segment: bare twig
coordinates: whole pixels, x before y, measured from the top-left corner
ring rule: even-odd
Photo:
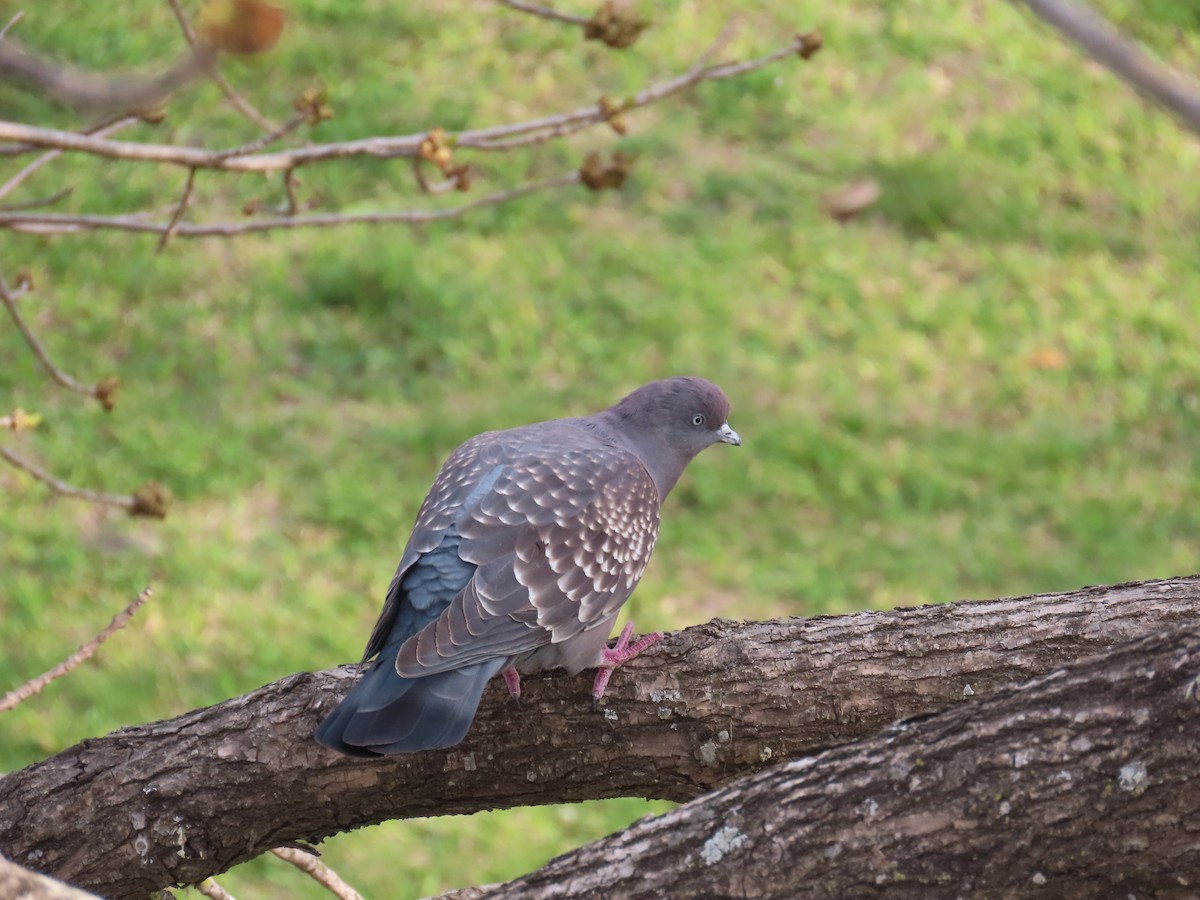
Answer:
[[[56,158],[62,155],[63,150],[50,150],[28,164],[0,187],[0,200],[6,196],[38,170]],[[103,137],[116,132],[139,121],[138,117],[130,116],[121,118],[93,132],[96,136]]]
[[[1022,0],[1027,7],[1152,102],[1174,113],[1190,131],[1200,134],[1200,83],[1155,60],[1121,35],[1103,18],[1086,6],[1067,0]]]
[[[235,900],[234,896],[227,891],[212,878],[210,876],[194,886],[197,891],[212,900]]]
[[[455,137],[455,146],[486,150],[506,150],[563,136],[612,118],[613,110],[604,104],[597,104],[566,113],[514,125],[501,126],[461,133]],[[797,36],[791,43],[767,55],[746,61],[709,66],[695,65],[682,75],[649,86],[619,105],[619,111],[624,112],[654,104],[704,81],[713,81],[739,76],[766,66],[792,55],[808,58],[820,46],[821,36],[814,31]],[[714,43],[704,54],[708,55],[718,45]]]
[[[284,211],[285,215],[289,217],[294,217],[298,209],[298,204],[296,190],[295,169],[285,170],[283,179],[286,198],[286,205]]]
[[[145,587],[138,596],[113,618],[107,627],[81,647],[63,662],[6,694],[0,700],[0,712],[11,710],[21,703],[40,692],[51,683],[67,674],[94,655],[102,643],[127,624],[138,609],[148,601],[152,594],[151,588]]]
[[[275,855],[300,869],[324,887],[340,900],[363,900],[362,896],[333,870],[320,861],[315,855],[290,847],[281,847],[271,850]]]
[[[334,213],[287,216],[205,224],[178,223],[173,233],[175,237],[227,237],[250,233],[283,229],[339,227],[350,224],[384,224],[399,223],[418,224],[457,218],[476,209],[497,205],[538,192],[577,184],[581,181],[577,171],[558,177],[491,194],[462,205],[430,210],[407,210],[354,213]],[[142,215],[106,216],[64,214],[21,214],[0,212],[0,226],[36,233],[60,233],[108,229],[162,235],[168,224],[148,221]]]
[[[371,138],[301,147],[270,153],[232,153],[182,146],[115,141],[9,121],[0,121],[0,140],[113,158],[237,172],[277,172],[316,162],[359,157],[388,158],[418,156],[428,133]],[[503,150],[518,145],[505,139],[545,132],[530,143],[580,130],[590,125],[608,122],[613,111],[594,104],[569,112],[518,123],[446,134],[455,149]],[[748,61],[709,66],[649,86],[622,103],[622,111],[651,105],[701,82],[719,80],[742,75],[793,55],[811,56],[820,37],[806,33],[771,53]]]
[[[707,49],[702,53],[687,74],[695,74],[701,72],[710,65],[714,58],[726,48],[735,35],[736,31],[736,23],[731,20],[724,27]]]
[[[307,121],[309,117],[304,113],[298,113],[270,132],[256,139],[238,147],[225,151],[225,155],[230,157],[247,155],[258,151],[274,143],[294,130]]]
[[[19,11],[13,15],[5,26],[0,31],[0,40],[3,40],[14,26],[20,22],[24,15],[24,11]]]
[[[37,209],[52,205],[69,196],[73,193],[73,188],[65,187],[49,195],[15,203],[0,204],[0,210],[19,211]]]
[[[39,361],[54,380],[64,387],[81,394],[99,399],[106,409],[112,409],[112,396],[115,390],[109,390],[102,396],[99,385],[88,385],[79,381],[58,367],[50,358],[44,346],[26,323],[18,310],[17,301],[26,291],[25,284],[21,284],[15,289],[11,289],[0,273],[0,301],[7,309],[14,323]],[[100,384],[109,383],[107,379]]]
[[[266,132],[276,132],[280,127],[264,116],[238,92],[234,89],[215,65],[209,69],[209,75],[237,111]],[[168,0],[177,19],[186,41],[194,50],[198,45],[197,37],[189,22],[186,14],[178,0]]]
[[[7,447],[0,445],[0,457],[15,467],[24,471],[62,495],[126,509],[131,515],[159,518],[165,517],[168,503],[167,493],[156,482],[149,482],[132,495],[118,495],[77,487],[57,478],[36,464],[15,453]]]
[[[162,233],[157,248],[158,253],[163,250],[174,233],[191,199],[197,170],[189,169],[185,186],[175,210],[166,228]]]
[[[590,21],[589,17],[565,13],[549,8],[517,0],[496,0],[502,5],[521,12],[547,19],[585,27]]]

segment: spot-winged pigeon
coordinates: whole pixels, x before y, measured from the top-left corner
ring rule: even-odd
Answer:
[[[487,681],[500,671],[513,696],[519,696],[519,676],[559,666],[573,674],[598,667],[592,695],[599,699],[613,670],[660,638],[655,633],[630,646],[631,622],[613,648],[606,646],[613,622],[643,574],[658,536],[660,505],[694,456],[713,443],[742,444],[727,422],[729,403],[720,389],[700,377],[679,377],[645,384],[607,410],[587,417],[554,420],[479,435],[465,442],[446,461],[422,506],[362,659],[376,658],[360,681],[315,731],[318,742],[347,754],[369,756],[448,747],[465,738]]]

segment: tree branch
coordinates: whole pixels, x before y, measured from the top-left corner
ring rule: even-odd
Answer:
[[[1121,35],[1099,15],[1084,5],[1067,0],[1020,0],[1034,13],[1122,79],[1150,101],[1174,113],[1189,130],[1200,135],[1200,84],[1181,73],[1155,60]]]
[[[521,0],[496,0],[499,4],[520,12],[554,21],[580,26],[585,26],[590,21],[590,17],[560,12],[552,8],[541,6]]]
[[[173,229],[170,222],[149,221],[140,214],[106,216],[39,213],[25,214],[0,212],[0,228],[7,227],[35,233],[58,233],[107,229],[163,235],[169,230],[175,238],[231,237],[248,233],[291,229],[340,227],[351,224],[420,224],[457,218],[474,210],[503,203],[538,192],[580,184],[580,177],[577,171],[558,177],[519,186],[509,190],[499,191],[456,206],[425,210],[403,210],[354,213],[331,213],[253,218],[244,221],[195,224],[176,220]]]
[[[260,113],[252,104],[236,91],[216,66],[212,66],[209,75],[234,108],[246,118],[266,132],[271,133],[278,131],[279,127]],[[195,51],[201,45],[188,20],[187,16],[178,0],[168,0],[180,26],[182,34],[189,45]]]
[[[117,614],[105,628],[64,661],[41,675],[28,681],[0,698],[0,713],[10,710],[41,691],[52,682],[66,675],[81,664],[91,658],[103,643],[116,632],[125,627],[139,608],[150,599],[153,591],[147,586],[139,595]]]
[[[1084,590],[1077,593],[936,606],[838,617],[739,624],[717,621],[668,635],[658,652],[634,660],[614,678],[604,713],[591,711],[586,682],[556,674],[528,679],[521,706],[511,704],[502,686],[489,688],[468,740],[453,749],[368,761],[338,756],[311,741],[312,729],[350,687],[354,668],[294,675],[233,700],[166,721],[117,731],[0,779],[0,853],[110,897],[134,896],[170,883],[194,883],[290,840],[312,841],[354,827],[399,817],[468,813],[490,808],[619,796],[688,800],[744,774],[872,734],[896,719],[927,714],[1047,672],[1073,660],[1177,624],[1195,628],[1200,621],[1200,577]]]
[[[38,170],[62,154],[62,150],[50,150],[28,164],[18,172],[0,187],[0,199],[4,198]],[[133,116],[121,118],[95,130],[93,134],[103,137],[135,124],[142,120]]]
[[[130,112],[146,111],[158,106],[174,92],[214,68],[217,51],[210,46],[197,45],[182,59],[160,75],[149,78],[135,76],[109,77],[39,58],[25,52],[9,39],[0,40],[0,79],[17,79],[79,110],[88,111],[120,110]]]
[[[336,872],[324,864],[311,852],[306,852],[290,847],[278,847],[271,851],[274,855],[298,868],[324,887],[339,900],[363,900],[362,896],[342,879]]]
[[[118,495],[74,486],[54,476],[44,469],[0,444],[0,457],[15,467],[24,471],[59,494],[100,504],[113,506],[127,510],[130,515],[157,518],[165,518],[169,499],[168,492],[155,482],[149,482],[132,495]]]
[[[74,378],[54,364],[44,346],[25,322],[17,307],[17,302],[29,289],[29,282],[18,280],[17,288],[11,288],[0,272],[0,304],[5,306],[14,324],[49,375],[60,385],[75,392],[97,399],[106,410],[111,410],[115,404],[115,395],[120,383],[114,377],[109,377],[94,385],[85,384]]]
[[[899,723],[870,738],[752,775],[658,817],[644,819],[622,832],[559,857],[539,871],[481,895],[506,900],[689,897],[825,898],[1034,897],[1193,897],[1200,871],[1200,845],[1194,833],[1199,816],[1200,637],[1193,622],[1173,624],[1162,632],[915,723]]]
[[[361,157],[388,158],[419,156],[427,133],[320,144],[269,153],[234,153],[184,146],[116,141],[94,136],[0,120],[0,140],[116,159],[170,164],[188,168],[243,172],[279,172],[318,162]],[[651,85],[631,97],[621,108],[629,110],[649,105],[699,83],[736,77],[796,54],[809,58],[819,44],[819,36],[812,33],[800,36],[774,52],[752,60],[692,69],[680,76]],[[543,131],[550,131],[556,136],[609,120],[613,112],[599,105],[592,105],[569,112],[519,123],[446,134],[453,147],[486,150],[504,150],[513,145],[500,143],[501,139]]]

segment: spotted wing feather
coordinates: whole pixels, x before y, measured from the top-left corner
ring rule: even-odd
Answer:
[[[642,576],[657,537],[660,505],[656,487],[640,461],[630,452],[575,429],[563,434],[522,434],[518,428],[499,449],[490,450],[487,471],[498,472],[484,491],[470,492],[453,521],[461,540],[458,551],[463,560],[477,567],[473,576],[440,617],[406,640],[397,653],[396,670],[404,677],[421,677],[500,657],[518,658],[548,644],[565,642],[587,629],[610,621]],[[438,521],[436,508],[429,513],[430,521]]]

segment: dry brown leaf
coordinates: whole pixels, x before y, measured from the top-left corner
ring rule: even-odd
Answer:
[[[277,42],[282,32],[285,17],[282,9],[262,0],[208,0],[202,9],[199,17],[197,30],[207,43],[219,50],[246,55],[259,53],[271,49]]]
[[[837,189],[822,196],[822,207],[832,218],[839,222],[845,222],[859,214],[877,202],[881,195],[881,187],[875,179],[868,177],[860,177]]]
[[[1068,359],[1065,353],[1057,348],[1049,347],[1043,347],[1032,352],[1026,360],[1032,369],[1053,371],[1062,369],[1067,365]]]

